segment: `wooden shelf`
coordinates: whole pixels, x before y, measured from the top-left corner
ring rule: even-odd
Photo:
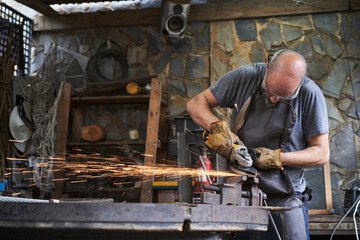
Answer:
[[[72,105],[85,104],[114,104],[119,103],[123,104],[128,103],[148,103],[150,98],[150,95],[133,95],[135,96],[129,95],[124,95],[119,96],[106,96],[86,97],[75,97],[71,98],[71,103]]]
[[[161,145],[161,140],[167,141],[165,136],[167,125],[165,117],[166,112],[166,108],[161,108],[162,104],[167,105],[167,100],[162,98],[162,83],[161,79],[155,78],[151,78],[151,86],[150,95],[128,95],[102,96],[70,97],[71,87],[70,83],[67,84],[62,94],[62,98],[59,106],[64,106],[59,111],[57,129],[57,138],[56,143],[58,147],[56,156],[64,156],[67,147],[92,146],[103,146],[139,145],[145,146],[144,165],[148,166],[152,166],[156,163],[157,155],[157,150]],[[90,142],[81,142],[81,129],[84,121],[84,105],[88,104],[148,104],[148,114],[146,136],[146,141],[122,141]],[[151,203],[153,199],[152,182],[155,176],[142,176],[143,181],[141,189],[141,202],[146,202]],[[72,108],[72,121],[71,142],[67,144],[67,133],[69,117],[70,107]],[[61,198],[62,183],[57,183],[55,189],[54,198]],[[160,157],[164,158],[164,152],[162,149]],[[162,125],[161,134],[159,132],[159,125]]]
[[[132,142],[126,141],[114,141],[112,142],[109,141],[105,142],[73,142],[67,143],[67,146],[71,147],[82,146],[105,146],[128,145],[144,145],[145,147],[145,141],[136,141]]]
[[[86,97],[75,97],[71,98],[71,105],[90,104],[136,104],[149,103],[150,97],[150,95],[146,94],[142,95],[126,95],[106,96]],[[161,103],[166,106],[167,104],[167,100],[163,98],[162,97],[161,102]]]

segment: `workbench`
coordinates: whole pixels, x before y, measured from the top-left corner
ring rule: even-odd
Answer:
[[[310,235],[314,236],[319,235],[325,235],[330,236],[338,223],[344,215],[309,215],[309,231]],[[334,235],[339,235],[343,236],[347,235],[349,236],[353,236],[353,239],[355,239],[355,227],[352,215],[349,214],[342,222],[337,229]],[[360,236],[360,230],[359,232],[360,224],[360,219],[358,215],[356,218],[357,224],[357,229]]]
[[[202,204],[195,205],[185,204],[122,203],[32,203],[6,202],[0,204],[0,235],[2,239],[23,239],[29,236],[34,240],[49,239],[53,240],[62,239],[92,239],[96,236],[101,236],[100,239],[146,239],[208,239],[215,240],[220,238],[220,234],[227,232],[251,230],[258,231],[266,231],[268,223],[268,210],[261,207],[216,205]]]

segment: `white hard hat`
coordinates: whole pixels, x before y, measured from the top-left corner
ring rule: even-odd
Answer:
[[[29,140],[32,134],[31,128],[27,125],[26,124],[19,114],[18,108],[19,107],[15,106],[10,115],[9,124],[10,131],[14,139],[18,141],[25,141]]]

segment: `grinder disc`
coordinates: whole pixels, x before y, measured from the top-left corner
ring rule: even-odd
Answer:
[[[235,163],[231,163],[230,166],[230,171],[231,171],[238,174],[243,175],[250,175],[248,174],[257,175],[258,173],[258,172],[253,166],[249,167],[241,167]]]

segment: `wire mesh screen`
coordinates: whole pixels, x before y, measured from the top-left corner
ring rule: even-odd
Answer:
[[[31,19],[30,19],[3,3],[0,3],[0,56],[3,56],[5,52],[9,36],[11,33],[11,56],[13,57],[15,64],[15,76],[25,76],[30,74],[30,61],[31,47],[32,31],[33,23]]]

